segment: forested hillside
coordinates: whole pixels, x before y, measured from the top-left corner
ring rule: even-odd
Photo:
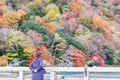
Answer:
[[[34,58],[37,49],[41,54],[41,57],[44,61],[44,66],[48,66],[69,67],[82,67],[86,65],[91,66],[95,65],[96,66],[116,66],[120,64],[120,0],[0,0],[0,66],[29,66],[30,63]]]

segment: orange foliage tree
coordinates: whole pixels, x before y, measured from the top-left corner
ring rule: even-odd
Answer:
[[[80,50],[76,49],[78,48],[73,47],[72,49],[73,53],[71,54],[72,58],[72,61],[75,67],[84,67],[86,63],[86,57],[85,53],[84,53]]]
[[[82,8],[80,4],[80,1],[76,0],[72,0],[69,5],[70,7],[70,8],[74,14],[79,14]]]
[[[112,26],[109,25],[108,21],[102,19],[99,15],[96,15],[92,18],[93,22],[94,26],[95,24],[95,28],[99,28],[104,30],[106,32],[103,32],[104,37],[108,39],[111,39],[112,33],[115,32],[115,31]]]
[[[40,48],[41,57],[44,61],[45,60],[52,65],[53,65],[53,61],[50,55],[49,54],[49,53],[45,45],[42,45]]]
[[[37,16],[35,16],[35,21],[38,23],[42,24],[46,27],[48,28],[50,33],[54,32],[56,30],[54,26],[52,25],[54,24],[49,23],[45,23],[42,19],[41,17]]]
[[[44,26],[48,28],[50,33],[54,32],[56,30],[54,26],[53,25],[49,23],[45,23],[44,25],[46,25]]]

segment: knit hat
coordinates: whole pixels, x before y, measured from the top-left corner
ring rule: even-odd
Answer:
[[[39,52],[37,52],[36,55],[36,57],[40,57],[41,53]]]

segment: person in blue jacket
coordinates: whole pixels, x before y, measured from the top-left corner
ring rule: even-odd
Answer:
[[[44,80],[44,71],[45,69],[43,67],[43,61],[40,57],[40,53],[36,53],[36,57],[32,62],[30,65],[30,69],[32,72],[32,80]]]

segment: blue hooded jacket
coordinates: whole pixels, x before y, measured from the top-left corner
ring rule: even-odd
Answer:
[[[44,78],[43,73],[44,75],[43,68],[44,70],[43,65],[43,61],[40,57],[40,54],[36,54],[36,58],[34,59],[30,65],[30,69],[32,72],[32,80],[44,80]],[[37,72],[34,72],[34,70],[37,70]]]

